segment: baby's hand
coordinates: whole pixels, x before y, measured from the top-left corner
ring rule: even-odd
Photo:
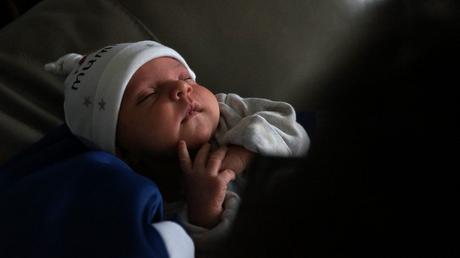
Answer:
[[[244,171],[254,155],[254,153],[248,150],[243,147],[235,145],[229,145],[228,148],[226,155],[223,161],[222,162],[221,170],[229,169],[235,172],[236,175],[238,175]]]
[[[186,192],[188,211],[188,218],[190,222],[195,225],[210,228],[219,223],[221,214],[223,210],[222,206],[224,201],[228,183],[235,178],[235,174],[232,170],[228,169],[221,170],[221,165],[227,151],[227,147],[222,147],[211,153],[210,153],[210,144],[207,143],[200,148],[192,164],[185,141],[180,141],[178,150],[180,165],[185,175]]]

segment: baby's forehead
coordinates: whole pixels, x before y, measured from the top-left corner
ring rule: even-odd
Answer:
[[[143,84],[149,84],[155,81],[160,80],[164,80],[170,78],[174,78],[183,73],[188,73],[187,68],[179,61],[171,57],[158,57],[148,61],[137,69],[135,73],[131,76],[126,89],[124,95],[128,95],[132,92],[135,91],[144,86]]]
[[[154,78],[158,78],[170,76],[174,75],[177,73],[187,72],[187,68],[179,61],[173,58],[169,57],[161,57],[155,58],[150,60],[138,68],[131,78],[131,81],[138,80]]]

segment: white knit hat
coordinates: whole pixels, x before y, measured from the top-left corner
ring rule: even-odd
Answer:
[[[104,47],[86,56],[73,53],[64,55],[55,62],[44,65],[46,70],[58,74],[68,75],[65,81],[64,106],[65,120],[72,133],[77,136],[90,147],[106,151],[115,154],[116,131],[120,106],[125,89],[131,77],[145,63],[153,59],[161,57],[171,57],[181,62],[188,70],[191,77],[195,80],[195,75],[181,55],[172,49],[153,41],[142,41],[140,42],[118,44]]]

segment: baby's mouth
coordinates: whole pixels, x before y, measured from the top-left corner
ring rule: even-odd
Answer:
[[[192,102],[191,104],[190,102],[184,114],[184,116],[181,122],[181,124],[182,124],[186,122],[190,119],[196,115],[201,112],[201,111],[196,103]]]

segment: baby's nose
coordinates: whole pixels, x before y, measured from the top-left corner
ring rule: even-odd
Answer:
[[[191,85],[184,81],[176,81],[170,86],[172,86],[170,92],[170,98],[173,100],[179,100],[184,97],[189,95],[193,90]]]

